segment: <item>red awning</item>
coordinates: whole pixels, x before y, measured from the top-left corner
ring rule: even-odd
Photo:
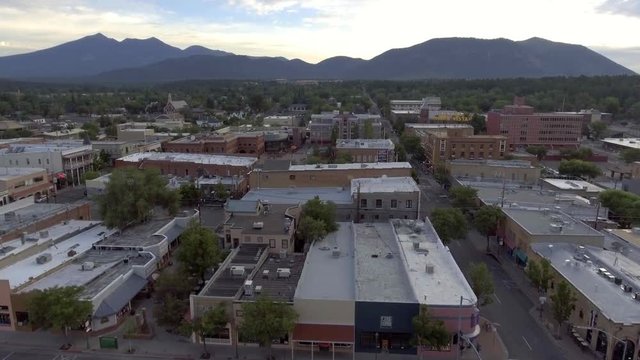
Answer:
[[[354,327],[347,325],[336,325],[314,324],[296,324],[293,333],[292,340],[297,341],[332,342],[347,343],[354,343]]]
[[[59,179],[66,179],[66,174],[62,172],[57,174],[56,173],[56,177]]]

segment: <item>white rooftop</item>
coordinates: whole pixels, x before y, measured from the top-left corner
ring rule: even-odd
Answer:
[[[32,279],[36,279],[45,274],[74,259],[90,249],[94,243],[98,241],[103,235],[112,235],[116,230],[110,230],[100,224],[80,233],[68,239],[51,246],[37,253],[0,270],[0,279],[8,279],[12,290],[26,284]],[[51,259],[43,264],[38,264],[35,259],[46,254],[50,254]],[[69,256],[68,254],[70,250],[75,251],[75,255]],[[73,229],[69,228],[66,233],[73,233]]]
[[[572,217],[565,213],[548,209],[546,210],[514,208],[502,208],[505,215],[521,226],[524,230],[533,235],[551,235],[559,237],[569,235],[571,236],[576,235],[604,237],[601,233],[590,226]]]
[[[447,305],[452,306],[459,305],[460,296],[473,300],[473,305],[477,302],[477,298],[454,259],[449,250],[442,242],[430,222],[394,219],[391,223],[397,237],[410,281],[419,303],[430,305]],[[432,267],[433,273],[427,273],[427,267]]]
[[[640,149],[640,138],[606,138],[601,140],[602,142],[614,145],[630,148]]]
[[[333,187],[298,187],[294,188],[255,188],[250,190],[242,199],[255,201],[259,200],[264,201],[274,204],[294,204],[305,203],[317,196],[324,201],[331,201],[337,204],[347,205],[353,202],[349,189]]]
[[[535,168],[531,164],[531,162],[526,160],[482,160],[460,159],[455,159],[453,160],[449,160],[449,163],[453,165],[476,166],[485,166],[505,168]]]
[[[336,145],[336,148],[341,149],[380,149],[393,150],[395,147],[394,143],[389,139],[353,139],[349,140],[339,140]]]
[[[223,155],[197,154],[191,153],[170,153],[146,152],[144,153],[131,154],[118,159],[127,162],[139,162],[144,160],[159,161],[184,162],[212,165],[219,165],[242,166],[249,167],[258,161],[256,157],[247,157]]]
[[[562,190],[579,190],[589,192],[597,193],[605,190],[603,188],[585,181],[579,180],[573,180],[559,179],[545,178],[541,180],[555,187]]]
[[[65,155],[81,151],[92,151],[92,145],[84,145],[80,142],[46,142],[48,143],[36,144],[12,144],[7,148],[1,150],[1,153],[32,153],[55,152],[59,152]]]
[[[305,171],[316,170],[321,171],[332,170],[352,170],[369,168],[376,169],[412,169],[411,165],[407,162],[382,162],[378,163],[359,163],[337,164],[326,164],[304,165],[292,165],[289,167],[289,171]]]
[[[356,301],[394,302],[403,303],[416,303],[416,297],[411,287],[409,277],[405,270],[405,266],[401,251],[395,238],[394,231],[390,223],[361,223],[353,225],[355,229],[355,277]]]
[[[423,129],[430,129],[453,128],[472,128],[472,126],[467,124],[439,124],[428,123],[430,124],[424,123],[406,123],[404,128]]]
[[[8,180],[14,177],[19,176],[34,174],[47,171],[45,169],[39,168],[26,168],[4,167],[0,167],[0,180]]]
[[[323,239],[312,244],[307,254],[304,266],[295,294],[294,298],[307,299],[350,300],[355,300],[354,273],[354,239],[352,223],[343,222],[338,223],[339,227],[337,231],[330,234]],[[339,255],[334,256],[333,252],[335,248],[339,249]]]
[[[384,177],[372,178],[360,178],[351,180],[351,195],[355,195],[358,191],[361,193],[408,192],[419,192],[420,190],[415,180],[411,177]]]
[[[619,253],[588,246],[580,250],[576,245],[564,243],[536,243],[531,245],[533,251],[548,259],[556,270],[581,293],[598,308],[605,317],[618,324],[640,324],[640,301],[632,299],[633,294],[640,291],[640,265],[636,262]],[[613,281],[598,273],[598,268],[604,268],[613,276],[621,279],[622,284],[618,285]],[[626,292],[620,287],[626,284],[634,289],[630,292]],[[588,258],[579,255],[585,254]]]

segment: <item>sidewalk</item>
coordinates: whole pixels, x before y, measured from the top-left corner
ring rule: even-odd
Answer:
[[[483,359],[498,360],[508,360],[508,352],[505,346],[495,328],[486,329],[483,325],[489,321],[485,318],[481,317],[480,319],[481,331],[477,338],[474,341],[474,345],[480,346],[479,353]],[[471,347],[464,350],[461,356],[461,360],[476,360],[477,356]]]

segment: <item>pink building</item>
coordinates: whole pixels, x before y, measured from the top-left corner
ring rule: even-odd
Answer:
[[[500,110],[495,110],[488,113],[487,122],[487,134],[492,135],[502,135],[507,137],[512,150],[534,145],[541,145],[551,149],[556,148],[579,147],[585,115],[577,113],[535,113],[534,108],[525,104],[524,98],[515,96],[513,105],[509,105]]]

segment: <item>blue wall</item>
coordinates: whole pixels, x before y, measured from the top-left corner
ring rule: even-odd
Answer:
[[[362,337],[368,333],[379,333],[379,343],[391,334],[404,334],[407,336],[411,336],[413,332],[412,318],[419,313],[419,304],[415,303],[356,302],[355,307],[355,352],[373,352],[378,351],[374,345],[362,344]],[[390,353],[403,353],[416,354],[416,349],[412,347],[403,349],[397,348],[393,348],[393,341],[391,341]],[[381,327],[381,317],[391,317],[391,327]]]

